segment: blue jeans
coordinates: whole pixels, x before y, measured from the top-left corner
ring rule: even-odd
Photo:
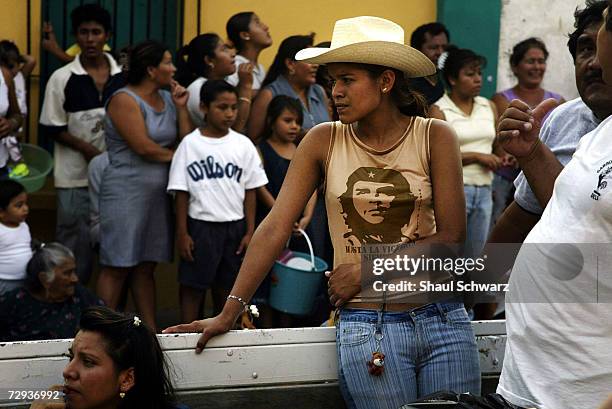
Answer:
[[[491,218],[493,202],[492,201],[492,193],[491,186],[486,186],[464,185],[467,217],[467,227],[465,247],[465,257],[478,257],[482,251],[486,242],[488,235]]]
[[[351,309],[341,310],[336,336],[338,357],[339,381],[342,394],[349,409],[397,409],[402,405],[434,392],[442,390],[451,390],[458,393],[469,392],[479,395],[481,383],[478,352],[470,321],[462,303],[431,304],[406,312],[385,312],[382,316],[382,337],[380,351],[385,355],[384,372],[379,376],[369,375],[367,363],[377,349],[374,334],[378,316],[378,311]]]

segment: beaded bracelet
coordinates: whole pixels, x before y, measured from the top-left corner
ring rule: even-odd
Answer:
[[[227,298],[228,300],[232,299],[237,301],[241,303],[245,310],[248,308],[248,303],[246,302],[240,297],[233,295],[229,294]]]
[[[244,301],[241,297],[233,295],[230,295],[226,298],[229,300],[231,299],[239,302],[242,304],[244,313],[248,314],[251,321],[252,323],[254,317],[258,318],[259,316],[259,312],[257,306],[252,304],[250,305]]]

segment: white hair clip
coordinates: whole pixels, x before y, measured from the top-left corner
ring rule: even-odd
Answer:
[[[134,326],[139,327],[142,321],[141,320],[138,316],[134,316],[133,322]]]

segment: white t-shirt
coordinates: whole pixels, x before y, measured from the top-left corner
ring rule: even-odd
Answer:
[[[259,90],[261,87],[266,75],[266,71],[262,64],[258,63],[254,68],[252,72],[253,76],[253,83],[252,90]],[[236,72],[227,77],[226,76],[226,81],[232,85],[237,86],[239,82],[238,71],[240,65],[244,63],[248,63],[251,61],[244,57],[240,55],[236,55],[235,58]]]
[[[203,136],[198,128],[182,140],[173,156],[167,191],[187,191],[190,195],[188,215],[194,219],[213,222],[225,222],[244,219],[244,205],[245,191],[266,185],[268,181],[261,160],[255,147],[249,138],[230,129],[228,134],[220,138],[214,138]]]
[[[101,151],[106,150],[104,127],[105,110],[104,105],[110,95],[117,89],[123,86],[122,71],[110,54],[105,54],[110,67],[110,76],[101,95],[88,73],[82,65],[78,56],[71,62],[53,72],[47,84],[39,122],[46,128],[46,132],[60,133],[63,129],[76,138],[91,144]],[[72,188],[87,187],[87,168],[88,164],[82,153],[58,142],[54,143],[54,179],[56,188]]]
[[[490,101],[483,97],[478,96],[474,98],[473,108],[469,116],[463,111],[452,101],[448,94],[446,94],[435,103],[445,115],[446,121],[455,131],[459,141],[461,152],[475,152],[487,154],[491,154],[496,133],[494,112],[493,112]],[[489,169],[478,163],[474,163],[463,166],[463,185],[490,186],[493,179],[493,172]]]
[[[519,406],[553,409],[598,407],[612,390],[612,271],[612,164],[612,118],[608,118],[581,139],[573,157],[556,179],[552,196],[539,221],[525,240],[512,271],[506,302],[506,326],[508,336],[503,368],[498,390],[510,402]],[[540,243],[569,243],[555,248]]]
[[[5,280],[23,280],[26,276],[26,266],[32,256],[31,243],[31,237],[29,227],[26,222],[21,222],[18,227],[12,228],[0,223],[0,279]]]
[[[187,104],[187,108],[193,123],[197,127],[202,127],[204,124],[204,115],[200,108],[200,91],[202,86],[207,80],[207,78],[199,77],[190,84],[187,89],[189,93],[189,96]]]

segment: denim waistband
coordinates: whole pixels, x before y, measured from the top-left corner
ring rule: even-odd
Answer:
[[[443,315],[451,311],[464,307],[463,303],[457,302],[446,302],[442,303],[435,303],[427,304],[417,308],[403,312],[383,312],[383,321],[386,323],[412,321],[416,319],[423,319],[435,316]],[[372,323],[377,323],[378,311],[374,310],[356,309],[340,309],[340,319],[348,321]]]

